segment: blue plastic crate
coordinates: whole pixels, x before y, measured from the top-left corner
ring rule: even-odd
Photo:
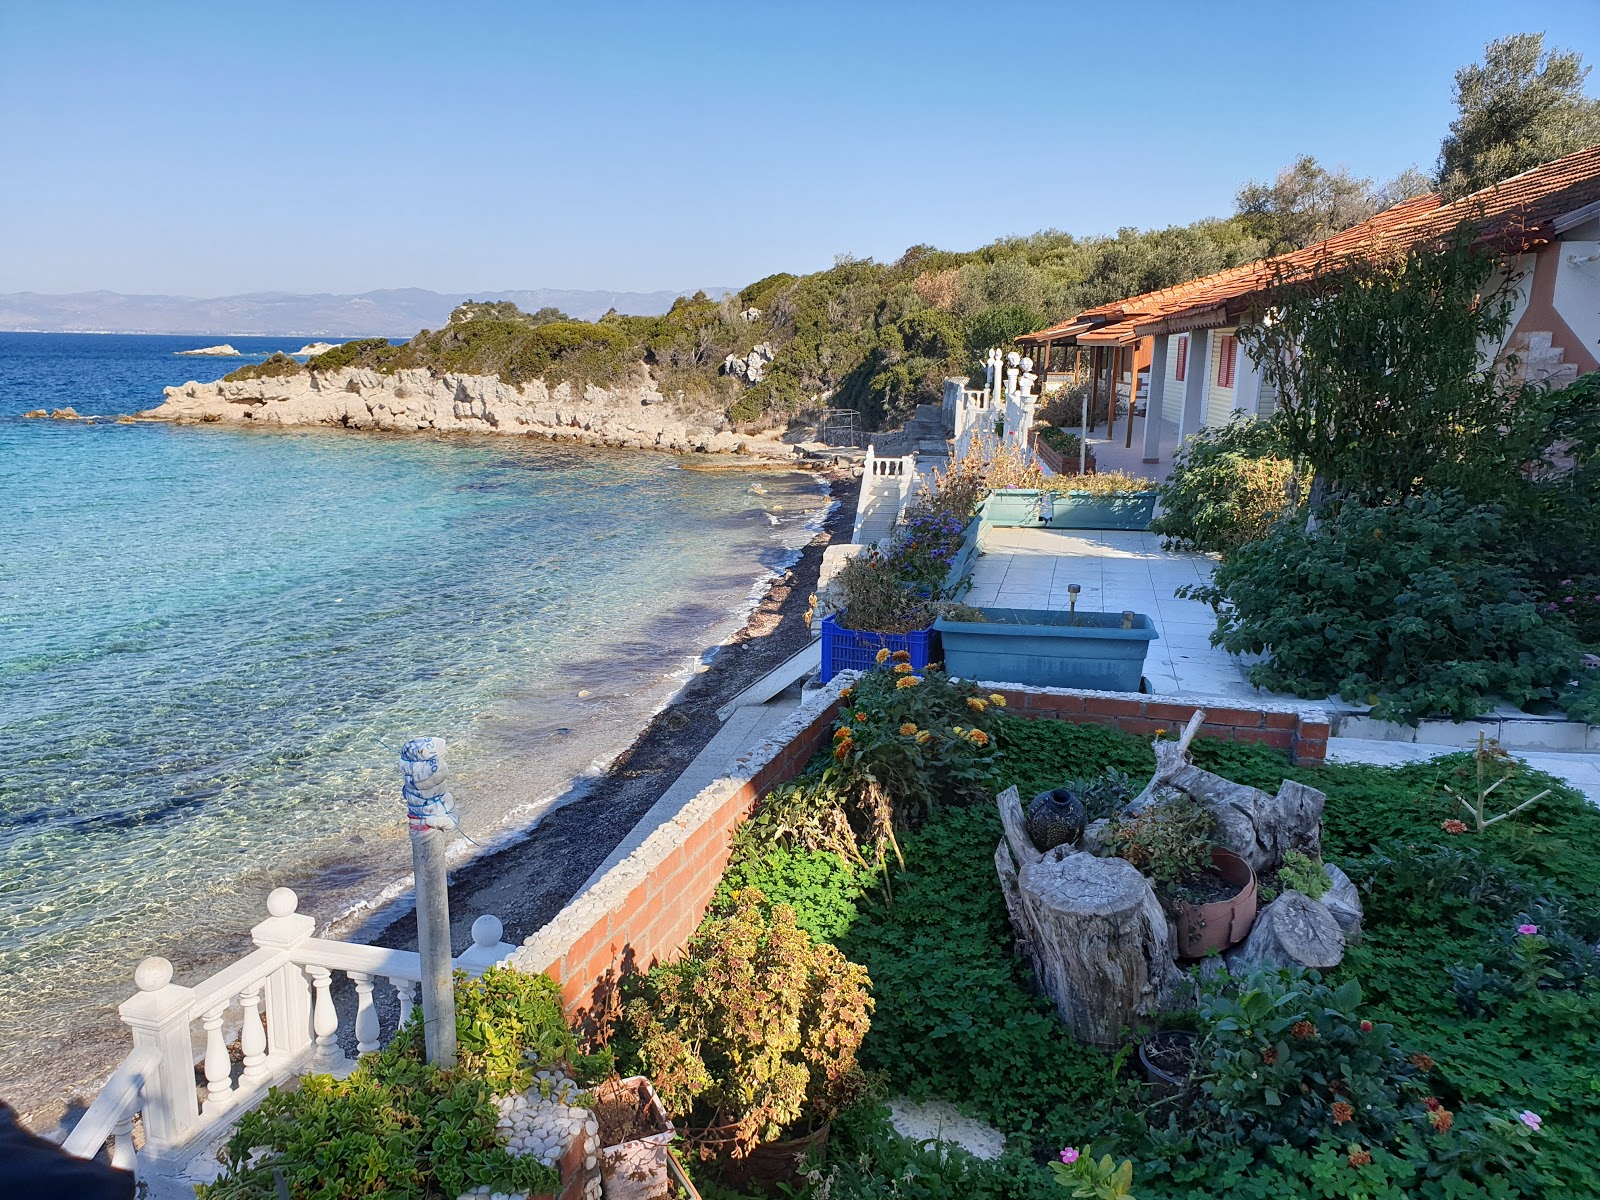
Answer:
[[[823,621],[821,639],[821,680],[825,683],[840,671],[849,670],[871,671],[877,666],[876,657],[880,650],[887,649],[891,652],[903,650],[911,654],[911,666],[920,671],[939,656],[939,634],[932,628],[904,633],[879,633],[841,628],[830,615]]]

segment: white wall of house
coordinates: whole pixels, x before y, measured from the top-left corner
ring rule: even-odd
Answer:
[[[1207,360],[1207,390],[1204,423],[1206,427],[1222,426],[1228,423],[1235,404],[1235,388],[1233,383],[1223,384],[1218,381],[1222,378],[1223,355],[1227,354],[1229,367],[1236,365],[1237,359],[1232,337],[1235,331],[1218,329],[1210,332]]]
[[[1185,393],[1185,384],[1177,375],[1181,346],[1186,344],[1189,334],[1178,334],[1169,336],[1164,376],[1163,395],[1161,419],[1175,425],[1179,424]]]
[[[1594,353],[1600,345],[1600,241],[1577,241],[1564,238],[1554,289],[1554,308],[1580,342]]]

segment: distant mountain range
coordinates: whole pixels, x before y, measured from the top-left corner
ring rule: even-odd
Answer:
[[[440,293],[424,289],[389,289],[356,294],[255,293],[205,299],[162,295],[131,295],[102,291],[68,294],[0,293],[0,331],[156,333],[207,335],[328,336],[339,337],[370,336],[407,337],[424,328],[437,329],[444,325],[450,311],[465,300],[511,301],[529,313],[551,305],[577,319],[596,319],[612,308],[630,315],[664,314],[678,296],[692,292],[621,292],[551,289],[464,293]],[[718,296],[732,288],[705,288],[707,295]]]

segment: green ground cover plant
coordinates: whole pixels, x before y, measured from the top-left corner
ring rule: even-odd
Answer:
[[[1213,986],[1189,1025],[1205,1037],[1199,1096],[1180,1106],[1153,1100],[1122,1053],[1083,1048],[1069,1038],[1018,958],[991,860],[1002,830],[991,801],[942,804],[899,836],[905,863],[884,862],[885,886],[849,882],[854,917],[835,943],[871,974],[877,1006],[860,1061],[884,1080],[880,1093],[836,1121],[828,1165],[813,1174],[810,1196],[990,1197],[1019,1200],[1066,1195],[1049,1169],[1064,1147],[1132,1163],[1131,1197],[1171,1200],[1201,1194],[1232,1200],[1345,1197],[1507,1200],[1600,1193],[1600,994],[1594,947],[1600,938],[1600,814],[1570,789],[1522,770],[1496,793],[1510,807],[1549,787],[1551,793],[1516,818],[1474,833],[1458,821],[1457,791],[1477,777],[1469,754],[1395,768],[1354,765],[1291,767],[1279,751],[1201,738],[1193,744],[1197,764],[1269,791],[1290,777],[1327,792],[1322,851],[1358,883],[1366,908],[1366,933],[1328,977],[1275,975]],[[1003,716],[991,723],[993,787],[1016,784],[1024,796],[1114,769],[1138,780],[1154,768],[1147,742],[1109,729]],[[989,1163],[937,1144],[910,1144],[888,1128],[882,1095],[948,1099],[1007,1133],[1006,1156]],[[754,844],[735,858],[759,863]]]
[[[559,986],[549,977],[496,967],[474,981],[456,972],[458,1068],[442,1071],[426,1061],[420,1008],[385,1049],[366,1055],[347,1079],[312,1074],[291,1090],[273,1089],[256,1109],[242,1117],[223,1151],[224,1175],[196,1190],[201,1200],[278,1200],[278,1175],[297,1200],[341,1200],[358,1197],[434,1200],[486,1185],[499,1192],[554,1191],[561,1183],[559,1172],[533,1158],[511,1155],[497,1142],[495,1097],[527,1089],[537,1068],[561,1065],[573,1070],[580,1082],[590,1082],[610,1071],[611,1054],[582,1055],[566,1025]]]

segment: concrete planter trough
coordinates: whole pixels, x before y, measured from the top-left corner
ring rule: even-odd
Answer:
[[[960,622],[939,618],[934,625],[942,640],[946,668],[952,676],[1033,686],[1138,692],[1149,643],[1159,636],[1148,616],[1133,613],[1131,627],[1124,629],[1122,613],[984,608],[985,622]]]
[[[991,526],[1004,527],[1020,526],[1081,529],[1144,530],[1153,518],[1157,495],[1154,490],[1098,495],[1081,492],[1055,492],[1032,489],[1002,489],[991,493],[986,503],[984,518]]]

